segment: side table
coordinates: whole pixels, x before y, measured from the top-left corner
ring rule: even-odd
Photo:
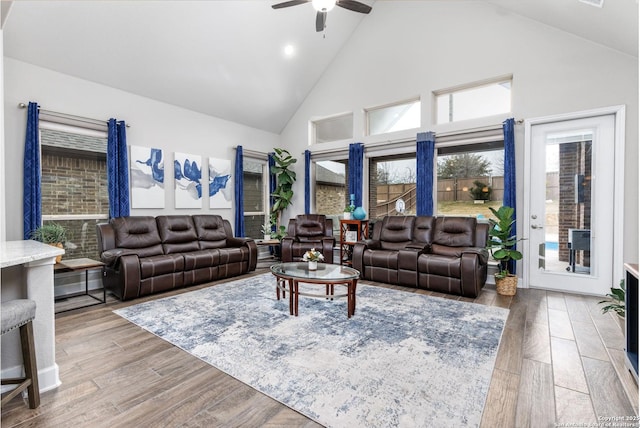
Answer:
[[[102,287],[102,300],[89,292],[88,283],[88,278],[89,272],[97,269],[101,270],[104,265],[102,262],[86,258],[74,259],[64,260],[54,265],[54,278],[57,274],[69,272],[85,272],[85,288],[84,293],[75,293],[61,296],[55,299],[56,302],[65,299],[73,297],[87,296],[97,301],[71,308],[55,311],[56,314],[85,307],[87,307],[106,303],[106,289]]]

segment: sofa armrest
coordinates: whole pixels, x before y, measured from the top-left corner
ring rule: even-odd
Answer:
[[[281,241],[281,262],[289,262],[293,261],[293,252],[292,248],[295,240],[293,236],[284,236]]]
[[[121,295],[120,297],[123,301],[138,297],[140,294],[140,284],[141,280],[139,259],[137,255],[133,254],[124,254],[118,259],[119,261],[116,266],[120,283],[121,291]]]
[[[353,247],[352,258],[352,266],[360,272],[360,277],[364,279],[364,252],[367,250],[371,250],[380,249],[381,247],[380,241],[368,239],[367,239],[356,242]]]
[[[332,237],[323,237],[322,240],[322,253],[325,259],[325,263],[328,263],[333,264],[333,249],[335,245],[335,239],[332,235]]]
[[[485,283],[487,274],[487,269],[486,258],[483,263],[483,255],[478,252],[472,252],[470,251],[462,253],[460,261],[461,277],[461,292],[462,296],[473,298],[477,297]]]
[[[462,253],[463,255],[466,254],[475,254],[478,256],[479,262],[482,265],[486,265],[488,261],[489,255],[489,251],[485,248],[476,248],[472,247],[470,248],[465,248]]]
[[[115,268],[118,263],[120,258],[125,255],[132,255],[138,258],[136,250],[123,248],[114,248],[106,251],[103,251],[100,255],[101,261],[107,266]]]

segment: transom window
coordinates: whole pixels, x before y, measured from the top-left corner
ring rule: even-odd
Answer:
[[[353,113],[347,113],[349,114],[340,115],[314,121],[311,122],[313,130],[314,143],[326,143],[335,141],[348,140],[353,139]]]
[[[421,124],[421,107],[419,98],[413,100],[400,102],[390,105],[373,108],[365,110],[366,120],[366,135],[375,135],[415,128],[419,128]]]
[[[441,124],[471,119],[486,117],[511,112],[511,87],[512,79],[508,78],[488,83],[451,90],[439,91],[435,92],[436,107],[436,123]]]

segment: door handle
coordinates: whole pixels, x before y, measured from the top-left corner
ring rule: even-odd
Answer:
[[[543,229],[544,227],[539,225],[533,224],[531,226],[532,229]]]

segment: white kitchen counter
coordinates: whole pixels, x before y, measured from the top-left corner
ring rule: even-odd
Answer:
[[[36,315],[33,323],[40,392],[56,388],[60,385],[59,370],[55,360],[55,331],[53,267],[55,263],[55,257],[65,253],[62,249],[31,240],[0,242],[0,268],[2,273],[0,285],[3,300],[9,300],[17,298],[28,298],[36,302]],[[21,375],[22,365],[18,329],[2,336],[1,364],[2,370],[2,377],[16,377]]]

